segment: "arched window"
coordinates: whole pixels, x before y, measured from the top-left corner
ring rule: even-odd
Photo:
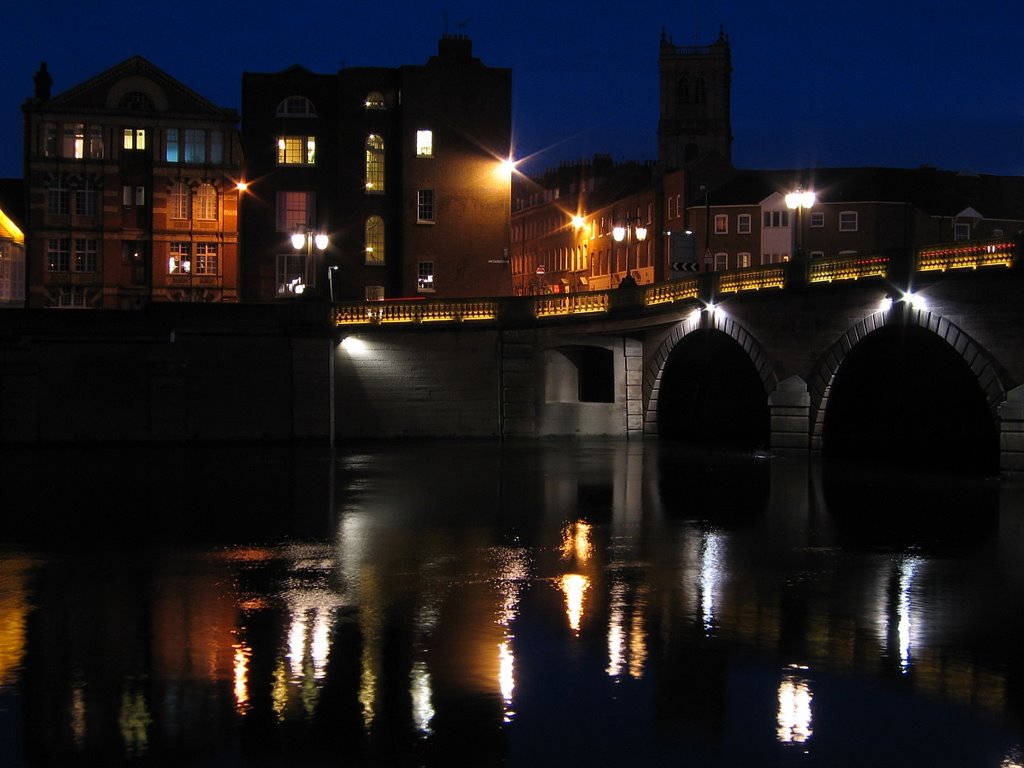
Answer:
[[[215,221],[218,217],[218,204],[217,193],[214,187],[208,183],[204,183],[198,187],[195,195],[194,208],[193,207],[195,220]]]
[[[382,110],[386,108],[385,100],[383,94],[377,91],[368,92],[365,102],[365,107],[368,109]]]
[[[118,105],[120,109],[135,110],[154,110],[154,105],[150,97],[145,93],[138,91],[129,91],[122,96]]]
[[[276,117],[315,117],[317,114],[315,107],[309,99],[300,95],[293,95],[286,98],[279,103],[276,110]]]
[[[367,218],[365,225],[365,264],[383,264],[385,260],[385,241],[384,220],[379,216],[374,215]]]
[[[384,192],[385,176],[385,165],[384,142],[381,136],[371,133],[366,140],[366,191],[371,192]]]
[[[683,77],[678,80],[677,87],[677,103],[682,104],[689,104],[689,83],[688,78]]]
[[[169,204],[170,218],[180,220],[189,219],[191,208],[191,192],[188,186],[184,183],[178,182],[173,185],[170,191],[169,198]]]

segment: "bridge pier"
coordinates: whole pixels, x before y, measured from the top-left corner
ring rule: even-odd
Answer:
[[[1024,384],[1011,390],[1007,394],[1007,398],[998,408],[1000,435],[1000,471],[1005,472],[1019,473],[1024,471]]]
[[[807,452],[810,445],[810,396],[807,385],[800,377],[795,375],[778,383],[776,389],[769,395],[768,402],[770,413],[770,447],[773,452]]]

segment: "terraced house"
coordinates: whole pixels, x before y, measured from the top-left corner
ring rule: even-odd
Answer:
[[[35,94],[22,105],[25,123],[24,166],[27,228],[26,259],[29,306],[122,309],[142,308],[154,301],[234,302],[238,300],[238,200],[243,163],[236,110],[218,107],[137,55],[59,94],[51,95],[52,77],[44,62],[35,76]]]

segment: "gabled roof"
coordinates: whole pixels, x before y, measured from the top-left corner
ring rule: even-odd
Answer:
[[[235,110],[218,106],[172,77],[141,56],[135,55],[92,77],[42,102],[32,102],[46,109],[117,109],[124,93],[135,91],[143,93],[153,102],[153,111],[231,116]]]
[[[986,218],[1024,220],[1024,177],[967,174],[930,168],[908,169],[863,167],[859,168],[821,168],[778,170],[740,170],[728,181],[710,191],[709,205],[757,205],[773,193],[785,194],[798,188],[814,191],[822,203],[854,203],[875,202],[910,203],[930,215],[955,216],[967,208],[974,208]],[[691,205],[704,205],[703,197],[695,197]]]

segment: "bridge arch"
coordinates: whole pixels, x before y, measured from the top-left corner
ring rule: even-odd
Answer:
[[[662,398],[665,394],[662,390],[666,368],[673,350],[686,338],[694,333],[710,330],[718,331],[732,338],[749,359],[763,388],[766,402],[768,393],[774,390],[778,382],[774,362],[750,332],[733,318],[723,312],[704,310],[691,316],[675,325],[648,358],[644,374],[644,433],[651,436],[660,434],[659,413]]]
[[[810,399],[811,449],[823,450],[830,402],[834,396],[834,387],[843,367],[852,354],[872,338],[877,339],[880,331],[890,331],[903,327],[917,331],[919,340],[926,334],[952,352],[950,359],[959,359],[977,384],[992,423],[994,436],[999,435],[998,407],[1006,398],[1007,389],[999,373],[999,366],[992,356],[961,328],[947,318],[929,310],[917,310],[899,303],[892,308],[869,315],[846,330],[822,355],[817,370],[809,377],[808,384]]]

